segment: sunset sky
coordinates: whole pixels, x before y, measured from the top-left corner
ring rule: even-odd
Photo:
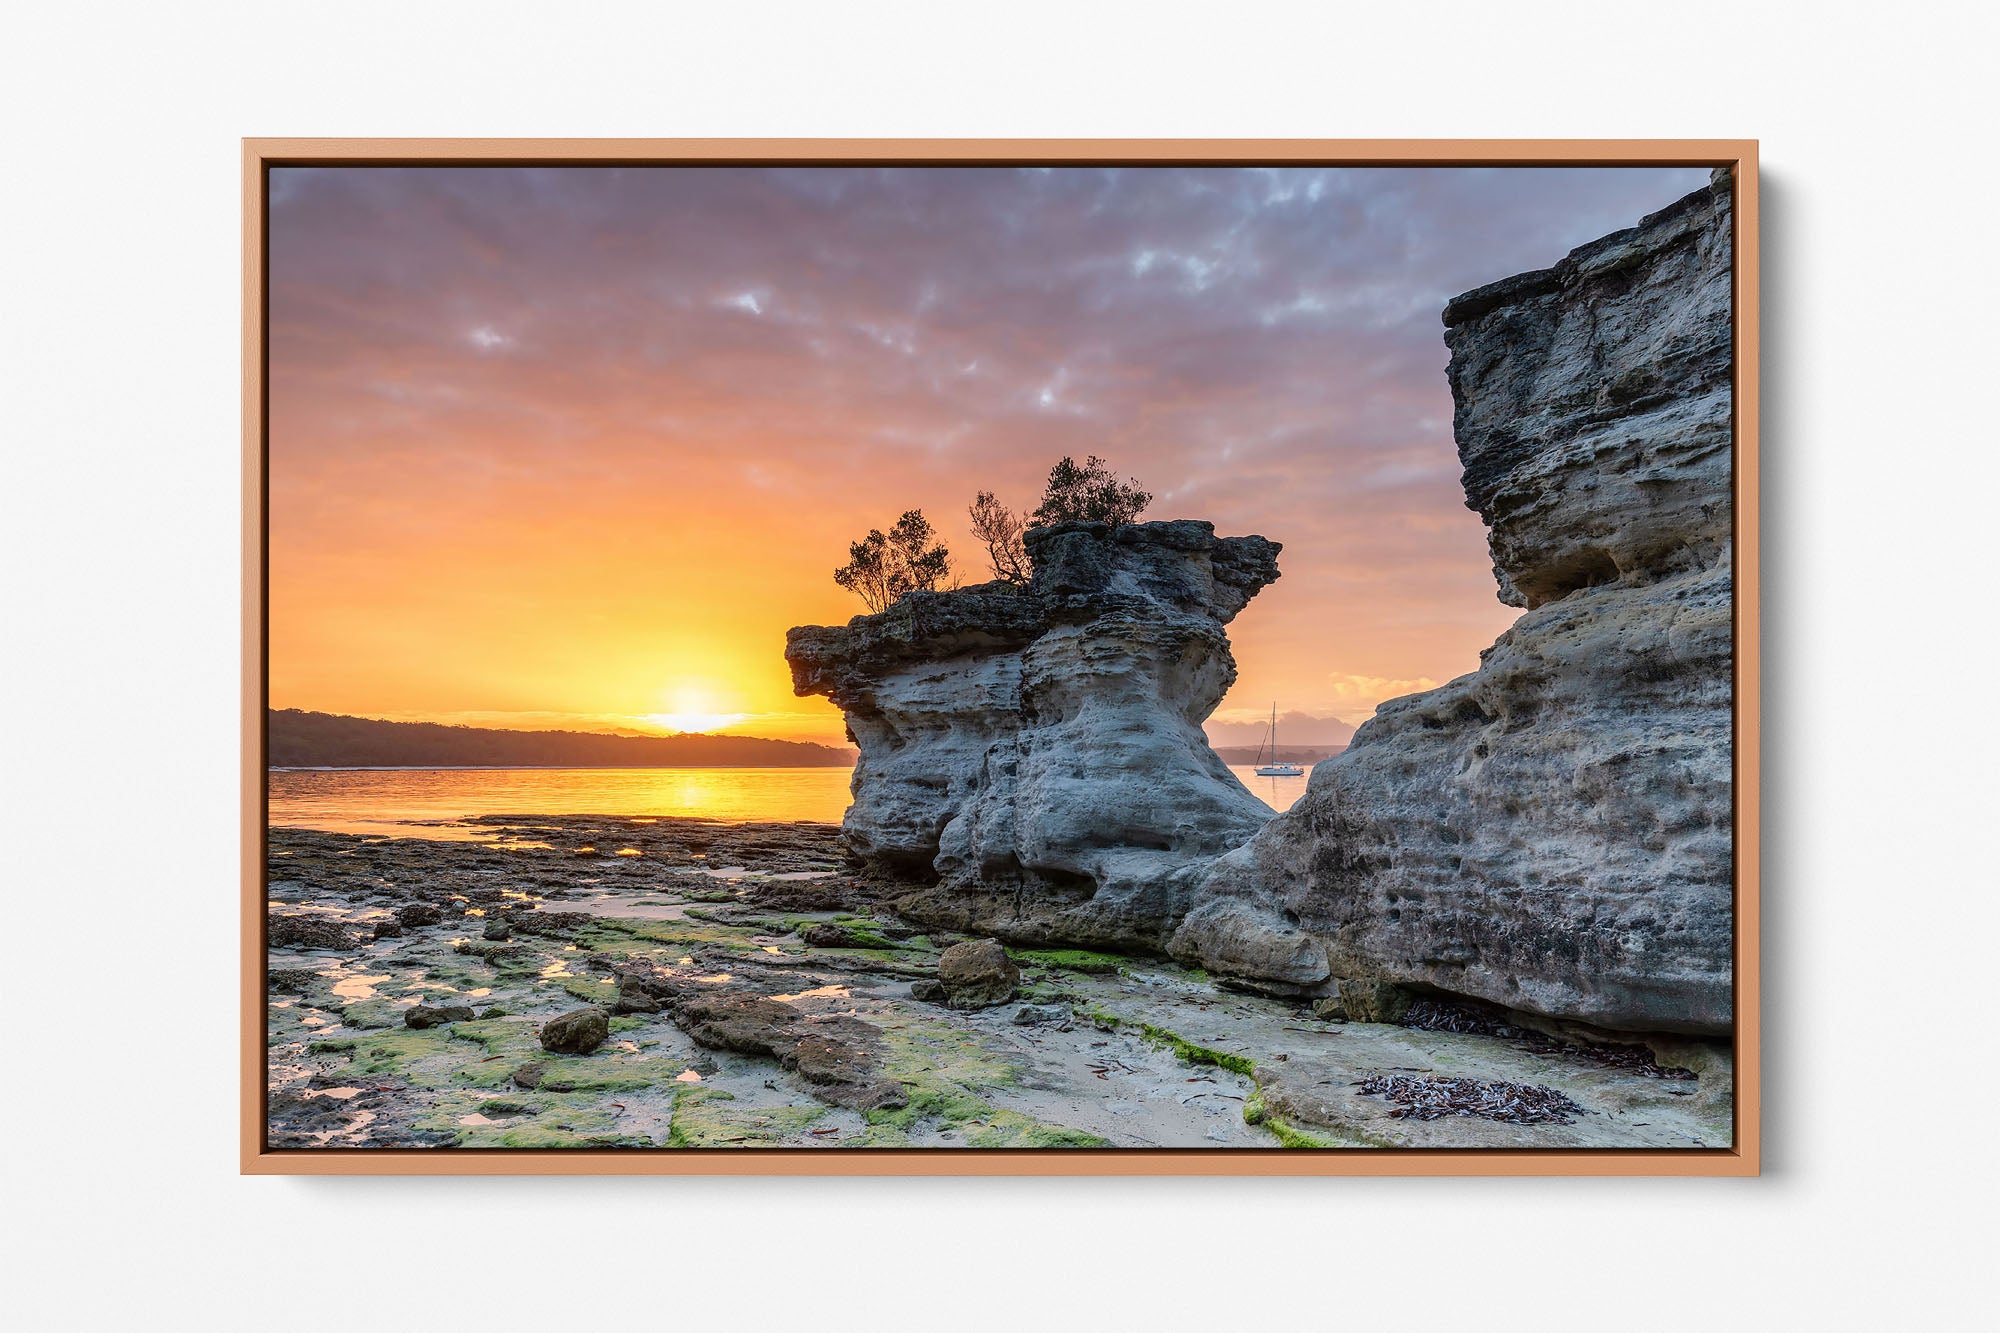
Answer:
[[[1282,575],[1230,627],[1241,677],[1210,730],[1221,743],[1252,742],[1269,707],[1358,723],[1382,700],[1461,675],[1516,613],[1496,601],[1481,527],[1460,494],[1439,311],[1449,296],[1560,256],[1706,183],[1699,169],[1011,169],[717,168],[401,169],[277,169],[271,182],[270,687],[272,706],[491,726],[732,732],[840,743],[841,717],[825,700],[795,698],[781,648],[788,625],[842,622],[863,608],[829,577],[856,536],[919,507],[942,529],[967,583],[988,577],[964,510],[980,488],[1031,509],[1055,459],[1097,453],[1156,493],[1148,518],[1191,517],[1283,542]],[[1296,724],[1286,742],[1322,739]]]

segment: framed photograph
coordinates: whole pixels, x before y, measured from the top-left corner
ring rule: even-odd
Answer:
[[[245,143],[243,1169],[247,1173],[1754,1174],[1758,1171],[1757,163],[1750,141],[251,141]]]

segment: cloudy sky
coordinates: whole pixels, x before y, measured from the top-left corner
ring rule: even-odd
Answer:
[[[271,194],[271,692],[274,706],[508,726],[698,727],[838,742],[838,712],[792,695],[781,647],[787,625],[840,622],[862,608],[829,578],[853,538],[918,506],[942,529],[969,583],[985,577],[964,513],[979,488],[1030,509],[1055,459],[1096,453],[1157,493],[1149,518],[1196,517],[1283,542],[1282,575],[1231,627],[1242,675],[1212,729],[1221,741],[1270,708],[1358,723],[1383,699],[1461,675],[1515,613],[1495,600],[1480,522],[1461,503],[1439,310],[1457,292],[1554,260],[1705,183],[1694,169],[330,168],[274,171]]]

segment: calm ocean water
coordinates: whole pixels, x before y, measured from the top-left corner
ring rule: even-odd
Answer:
[[[451,829],[396,830],[395,825],[479,815],[581,814],[701,817],[727,821],[839,821],[849,802],[849,768],[714,768],[552,769],[404,769],[272,770],[266,779],[270,824],[357,833],[419,832],[424,836],[452,838]],[[1306,778],[1259,778],[1247,767],[1231,767],[1246,787],[1276,810],[1286,809],[1305,791]]]

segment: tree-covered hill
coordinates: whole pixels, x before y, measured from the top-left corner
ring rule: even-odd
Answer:
[[[268,764],[277,767],[846,767],[855,762],[853,751],[823,745],[748,737],[689,734],[653,737],[558,731],[518,731],[410,722],[395,722],[289,709],[268,712]]]

